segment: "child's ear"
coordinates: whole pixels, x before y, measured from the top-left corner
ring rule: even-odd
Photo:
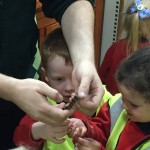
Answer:
[[[42,80],[48,82],[49,81],[48,78],[47,74],[44,68],[42,66],[41,68]]]

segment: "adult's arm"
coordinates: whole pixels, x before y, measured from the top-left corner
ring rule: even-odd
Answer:
[[[79,95],[82,95],[83,92],[88,93],[89,88],[93,89],[92,90],[94,105],[89,104],[89,109],[92,105],[92,109],[96,107],[100,100],[102,94],[101,89],[101,84],[100,80],[97,75],[94,63],[94,50],[93,43],[91,35],[93,34],[93,16],[94,18],[92,7],[88,1],[60,0],[43,0],[43,7],[48,6],[42,10],[46,10],[50,13],[46,13],[58,19],[58,20],[62,20],[62,25],[65,37],[69,46],[70,51],[74,66],[74,80],[78,79],[76,86],[77,91],[79,91]],[[51,88],[43,82],[32,79],[28,79],[20,80],[0,74],[0,97],[1,97],[14,103],[33,118],[40,121],[50,124],[59,124],[63,122],[67,118],[71,115],[71,112],[69,111],[56,108],[48,103],[46,97],[49,97],[57,101],[61,101],[62,97],[57,91]],[[79,30],[79,34],[77,37],[76,31],[81,28],[84,29],[85,26],[87,30]],[[76,46],[80,40],[77,39],[79,38],[83,41],[82,45]],[[83,20],[90,20],[88,22]],[[78,25],[74,28],[75,24]],[[69,40],[70,37],[73,41]],[[77,89],[80,84],[79,90]],[[85,105],[86,109],[88,107]],[[79,20],[77,18],[79,17]]]
[[[48,1],[40,0],[43,4],[43,10],[46,16],[49,17],[53,17],[57,19],[60,23],[70,52],[74,67],[73,74],[73,83],[75,87],[76,91],[81,99],[79,102],[81,111],[88,114],[93,114],[98,106],[103,95],[104,91],[100,80],[96,70],[94,58],[94,41],[93,37],[94,27],[94,14],[92,4],[93,0],[58,0],[53,1],[47,0]],[[91,97],[90,101],[84,99],[88,94],[92,96]]]
[[[77,92],[80,98],[84,98],[88,95],[90,95],[90,100],[86,100],[82,99],[79,102],[81,111],[88,114],[93,114],[98,106],[103,95],[103,89],[100,78],[99,77],[96,70],[94,58],[94,41],[93,37],[94,27],[94,15],[93,8],[89,1],[84,0],[80,0],[75,2],[67,9],[62,17],[61,23],[64,35],[70,52],[74,67],[73,74],[73,82]]]

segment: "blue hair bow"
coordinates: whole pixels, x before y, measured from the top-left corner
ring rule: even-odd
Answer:
[[[139,15],[141,19],[144,19],[150,17],[150,10],[147,8],[142,9],[144,10],[139,11]]]
[[[130,6],[129,11],[130,14],[138,12],[139,16],[141,19],[145,19],[149,17],[150,17],[150,10],[149,9],[145,7],[143,10],[139,10],[136,6]]]

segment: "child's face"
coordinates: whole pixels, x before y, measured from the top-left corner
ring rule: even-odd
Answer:
[[[49,85],[53,88],[57,90],[64,98],[64,101],[68,101],[68,100],[73,92],[74,92],[74,88],[72,82],[72,76],[73,66],[71,64],[67,64],[66,66],[64,58],[60,57],[61,56],[56,56],[53,60],[48,62],[47,66],[48,70],[47,68],[47,74],[46,81],[48,81]]]
[[[127,89],[124,85],[118,85],[121,93],[122,93],[122,97],[123,101],[122,106],[126,110],[128,114],[130,119],[135,122],[150,122],[150,103],[146,102],[145,103],[145,98],[142,96],[144,95],[142,95],[137,92],[136,91]]]

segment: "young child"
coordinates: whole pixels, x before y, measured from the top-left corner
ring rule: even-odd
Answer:
[[[43,44],[42,53],[41,53],[43,69],[45,80],[49,86],[50,85],[53,88],[57,90],[63,97],[64,98],[64,102],[68,102],[68,101],[71,96],[71,94],[75,92],[75,90],[72,84],[72,74],[73,68],[71,58],[64,38],[61,29],[62,28],[58,28],[53,31],[48,35]],[[70,121],[67,121],[58,126],[48,125],[44,123],[33,120],[30,116],[26,115],[21,121],[19,125],[16,129],[14,135],[14,141],[17,146],[22,145],[32,149],[40,149],[42,146],[44,150],[61,150],[68,149],[66,150],[74,149],[74,145],[71,138],[66,137],[66,142],[64,137],[67,133],[67,126],[69,122]],[[76,112],[72,115],[75,117],[79,115],[83,115],[79,112]],[[50,103],[56,104],[53,100],[49,100]],[[43,143],[44,143],[44,147],[43,147]],[[62,143],[64,144],[59,144]]]
[[[121,63],[116,73],[116,80],[121,94],[118,94],[114,96],[110,96],[107,102],[104,103],[96,117],[90,120],[86,119],[82,121],[79,119],[70,118],[70,122],[71,121],[69,126],[70,132],[69,136],[75,137],[77,142],[76,146],[77,146],[79,150],[85,149],[88,150],[96,150],[104,150],[102,149],[111,150],[133,150],[137,149],[143,150],[150,149],[150,47],[145,47],[135,52],[129,57]],[[87,138],[91,138],[95,139],[95,141],[91,139],[85,139]],[[78,136],[82,136],[79,139]]]
[[[119,92],[114,76],[117,68],[121,61],[139,48],[142,48],[146,46],[150,46],[150,1],[148,0],[136,0],[134,4],[133,2],[127,9],[125,13],[124,12],[122,13],[124,18],[122,25],[122,29],[121,30],[122,36],[117,42],[113,43],[107,51],[103,61],[98,71],[98,72],[103,84],[105,84],[107,88],[110,93],[115,94]]]

